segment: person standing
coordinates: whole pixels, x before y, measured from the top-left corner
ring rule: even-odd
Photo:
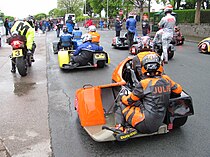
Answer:
[[[120,37],[120,32],[122,29],[122,24],[118,16],[116,19],[115,25],[116,37]]]
[[[8,18],[6,18],[4,24],[4,25],[6,32],[6,36],[8,36],[10,34],[11,35],[9,24],[9,22]]]
[[[74,28],[75,24],[72,19],[72,16],[69,16],[67,22],[66,20],[66,25],[68,29],[68,33],[72,34],[72,32]]]
[[[165,62],[163,63],[168,64],[168,49],[169,45],[173,38],[175,23],[176,25],[176,20],[174,16],[171,15],[173,9],[172,5],[167,5],[164,9],[165,16],[162,18],[158,24],[159,27],[163,29],[162,40],[163,54],[162,52],[161,59]]]
[[[104,24],[104,22],[101,18],[99,22],[100,28],[102,30],[103,30]]]
[[[129,14],[128,18],[129,17],[126,21],[126,28],[128,31],[127,36],[128,40],[128,44],[129,48],[131,47],[133,43],[133,39],[136,31],[136,20],[134,19],[134,15],[130,14]]]
[[[150,26],[148,20],[143,20],[142,23],[142,35],[145,36],[149,34],[150,32]]]

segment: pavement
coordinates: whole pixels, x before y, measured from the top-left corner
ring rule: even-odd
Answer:
[[[0,134],[0,157],[13,157],[11,156],[9,151],[4,143],[2,138]],[[185,41],[193,42],[197,43],[203,39],[203,38],[191,36],[184,35],[185,37]],[[3,41],[2,39],[3,45],[2,43],[3,47],[7,44],[4,43],[5,39],[5,36],[2,37]],[[152,32],[151,34],[155,33],[156,32]],[[109,31],[107,30],[105,29],[105,31]],[[22,157],[21,155],[20,157]],[[24,157],[26,157],[25,155]]]

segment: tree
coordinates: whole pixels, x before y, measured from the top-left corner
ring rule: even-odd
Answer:
[[[57,0],[58,5],[58,9],[67,11],[64,13],[75,13],[76,16],[78,16],[82,14],[82,9],[84,8],[80,7],[84,5],[84,2],[81,0]]]
[[[202,0],[197,0],[197,5],[196,10],[194,23],[196,24],[200,24],[200,13]]]
[[[44,13],[40,13],[38,14],[37,14],[33,17],[37,20],[39,20],[46,19],[47,15]]]

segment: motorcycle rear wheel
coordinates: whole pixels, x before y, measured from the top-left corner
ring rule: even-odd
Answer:
[[[20,57],[16,58],[16,64],[18,71],[21,76],[26,76],[27,74],[27,70],[26,61],[23,57]]]

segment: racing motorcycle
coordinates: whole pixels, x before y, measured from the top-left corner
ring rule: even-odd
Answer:
[[[153,43],[150,37],[148,36],[143,36],[138,38],[138,43],[136,44],[134,44],[131,46],[129,52],[130,50],[130,54],[135,55],[139,53],[139,52],[148,51],[152,51],[153,45]]]
[[[72,65],[71,58],[72,54],[73,56],[73,52],[76,50],[70,50],[61,49],[58,53],[58,59],[59,67],[63,70],[70,70],[82,68],[103,68],[106,66],[104,65],[110,64],[110,59],[108,53],[107,53],[104,51],[99,51],[85,50],[81,50],[83,51],[87,51],[92,54],[92,59],[85,65],[78,65],[77,63],[73,64]]]
[[[85,85],[81,88],[76,91],[75,100],[75,108],[78,114],[78,117],[81,125],[88,134],[93,140],[98,142],[113,141],[115,140],[120,141],[124,141],[130,138],[134,138],[146,136],[150,136],[158,134],[164,134],[172,131],[176,128],[183,126],[186,122],[189,116],[194,114],[192,99],[190,95],[189,95],[183,90],[180,96],[170,98],[170,105],[168,106],[166,114],[163,123],[156,132],[149,134],[143,134],[136,131],[132,132],[129,134],[123,135],[119,133],[113,133],[113,130],[108,128],[114,128],[116,124],[115,119],[115,112],[116,106],[121,104],[120,95],[126,95],[130,93],[135,86],[138,81],[134,72],[131,67],[133,56],[129,56],[119,64],[115,69],[112,75],[113,83],[104,85],[94,86],[89,84]]]
[[[112,40],[112,46],[115,48],[129,48],[128,44],[127,33],[127,32],[121,37],[114,37]],[[138,36],[134,35],[133,43],[136,44],[138,41]]]
[[[14,65],[16,66],[18,71],[21,76],[26,76],[27,74],[28,66],[29,68],[32,64],[32,54],[27,54],[26,41],[26,40],[25,36],[18,35],[17,33],[13,33],[12,35],[13,36],[8,39],[9,46],[10,44],[12,47],[12,53],[10,57],[11,57],[12,64],[16,64]]]

